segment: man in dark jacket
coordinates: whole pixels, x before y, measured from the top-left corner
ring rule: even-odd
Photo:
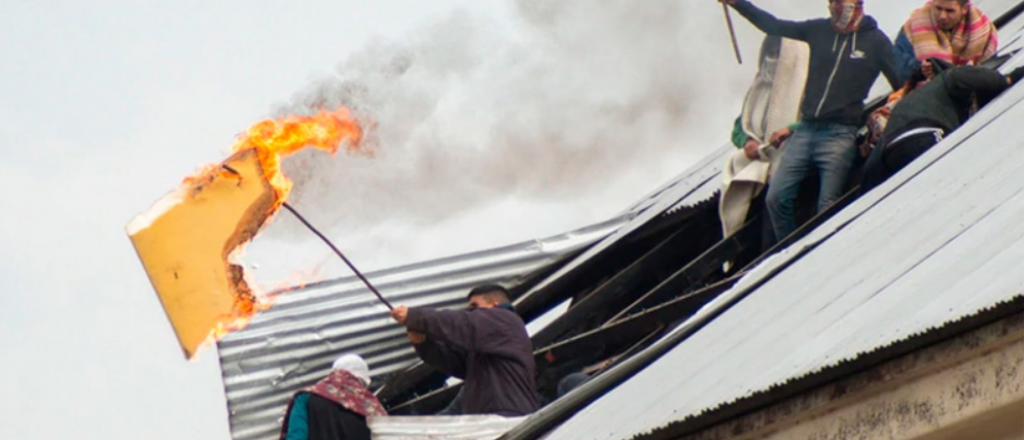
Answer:
[[[468,310],[436,310],[427,308],[398,306],[392,312],[392,317],[407,328],[410,340],[418,354],[424,362],[441,371],[464,380],[461,396],[461,414],[494,414],[504,416],[519,416],[531,413],[539,408],[534,379],[535,369],[533,347],[523,322],[511,305],[508,292],[499,285],[486,285],[472,289],[468,295],[469,305]]]
[[[876,186],[942,140],[945,135],[959,127],[968,119],[973,107],[982,107],[1024,76],[1024,68],[1018,68],[1006,76],[987,68],[965,66],[945,69],[926,84],[909,93],[893,108],[881,140],[872,152],[865,167],[862,190],[867,191]],[[924,75],[919,71],[911,81],[924,81]]]
[[[821,182],[817,207],[819,211],[841,198],[850,171],[857,154],[855,142],[857,132],[863,123],[864,101],[879,74],[883,72],[893,89],[902,85],[893,61],[891,43],[872,17],[863,15],[863,0],[833,0],[829,2],[831,18],[797,22],[780,20],[745,0],[718,0],[730,5],[757,27],[768,34],[807,42],[810,48],[809,70],[799,124],[793,132],[770,183],[766,200],[776,239],[781,240],[797,228],[794,209],[798,188],[812,167],[818,170]]]

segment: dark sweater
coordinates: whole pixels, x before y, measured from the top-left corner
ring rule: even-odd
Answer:
[[[893,139],[910,129],[925,127],[939,128],[948,133],[962,125],[969,115],[973,102],[972,97],[977,97],[979,106],[982,106],[1009,87],[1006,77],[993,70],[985,68],[965,66],[952,68],[944,71],[925,85],[909,93],[893,108],[884,132],[884,139]]]
[[[508,309],[499,307],[490,309],[458,310],[437,310],[425,308],[410,308],[406,324],[409,330],[427,335],[426,342],[415,345],[416,351],[425,362],[441,371],[464,380],[461,409],[463,414],[495,414],[505,416],[517,416],[532,413],[539,407],[534,381],[535,367],[532,344],[520,316]]]
[[[739,0],[733,7],[753,24],[765,33],[807,42],[810,48],[809,69],[801,111],[801,121],[826,122],[857,126],[863,124],[864,101],[880,72],[884,74],[894,90],[903,84],[894,64],[892,42],[877,26],[877,22],[871,16],[865,16],[858,30],[849,34],[839,34],[833,28],[830,19],[820,19],[798,22],[781,20],[756,7],[747,0]]]

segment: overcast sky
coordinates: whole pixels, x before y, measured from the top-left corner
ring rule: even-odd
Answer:
[[[222,160],[236,133],[264,117],[299,108],[313,94],[330,92],[339,78],[357,78],[371,90],[366,109],[380,122],[379,157],[369,162],[341,156],[293,166],[308,182],[295,200],[366,268],[381,268],[556,234],[609,218],[725,141],[755,66],[734,63],[718,5],[710,0],[645,1],[571,0],[298,1],[244,0],[139,2],[109,1],[4,1],[0,39],[0,185],[5,188],[0,225],[0,439],[229,439],[226,412],[215,351],[203,352],[198,363],[184,361],[167,320],[124,231],[124,225],[202,164]],[[261,271],[272,274],[318,269],[322,278],[347,275],[319,245],[296,233],[281,218],[254,247]],[[797,18],[824,15],[823,0],[763,0],[764,7]],[[917,1],[887,0],[868,6],[890,34]],[[404,80],[385,82],[373,67],[406,54],[414,61]],[[761,36],[738,17],[736,21],[746,59],[753,59]],[[313,185],[326,174],[328,190]]]

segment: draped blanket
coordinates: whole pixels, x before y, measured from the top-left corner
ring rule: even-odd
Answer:
[[[719,211],[724,237],[729,237],[744,224],[751,203],[766,186],[781,151],[766,144],[771,133],[789,125],[797,120],[808,70],[809,48],[802,42],[770,36],[766,38],[762,46],[759,72],[746,97],[742,115],[743,130],[749,137],[761,143],[759,158],[754,160],[748,159],[741,148],[734,151],[723,167],[722,190],[719,206]]]
[[[336,403],[357,414],[364,416],[381,416],[387,414],[376,397],[352,374],[344,370],[334,370],[331,374],[316,384],[304,390],[318,395]]]
[[[958,65],[976,65],[992,57],[997,52],[998,42],[996,28],[985,14],[968,1],[967,5],[968,11],[963,19],[952,32],[946,32],[940,29],[935,22],[932,10],[932,2],[928,1],[923,7],[914,11],[904,26],[904,32],[913,46],[916,58],[921,61],[931,58],[937,58]]]

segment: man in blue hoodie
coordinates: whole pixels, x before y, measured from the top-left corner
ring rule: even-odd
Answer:
[[[821,181],[817,210],[822,210],[840,198],[857,154],[855,142],[857,132],[864,123],[864,100],[881,72],[895,90],[903,83],[894,64],[892,44],[872,17],[863,15],[863,0],[829,0],[830,18],[797,22],[781,20],[756,7],[747,0],[717,0],[731,6],[758,28],[766,33],[807,42],[810,48],[809,72],[805,88],[799,124],[792,132],[777,169],[771,179],[766,200],[776,239],[781,240],[798,228],[793,210],[798,189],[812,167],[818,171]]]

